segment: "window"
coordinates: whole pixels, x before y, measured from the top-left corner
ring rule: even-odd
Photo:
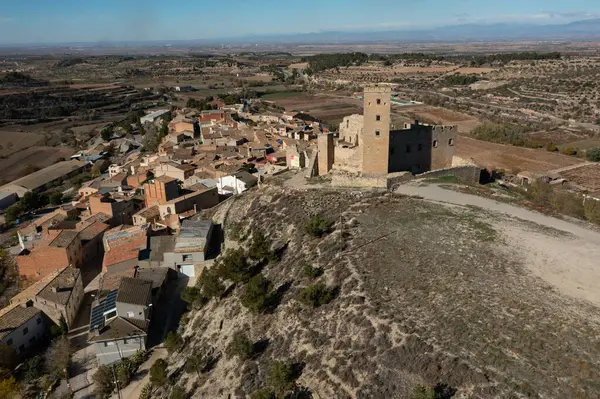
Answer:
[[[391,147],[390,150],[390,155],[394,155],[394,151],[395,152],[393,147]]]
[[[129,311],[128,310],[127,315],[129,318],[133,318],[135,315],[136,314],[132,311]]]
[[[381,99],[377,99],[376,101],[377,105],[381,105]]]
[[[410,145],[406,145],[406,153],[410,153],[411,151],[411,147]]]
[[[193,261],[193,258],[191,254],[184,254],[182,257],[183,262],[189,262]]]
[[[381,115],[376,115],[376,121],[381,121]]]
[[[418,144],[418,149],[419,153],[421,150],[422,152],[423,146],[422,144]]]
[[[454,140],[455,139],[451,138],[448,140],[448,144],[451,146],[455,145],[454,144]]]
[[[41,324],[42,321],[41,318],[37,318],[36,322],[38,326],[40,324]]]
[[[28,333],[28,329],[26,326],[23,330],[23,335],[26,335]]]
[[[124,339],[123,342],[126,346],[128,342],[127,339]]]
[[[433,142],[433,147],[436,148],[438,147],[438,142],[439,141],[435,140]]]
[[[11,345],[13,344],[13,340],[12,338],[8,340],[7,340],[6,344],[10,346]]]
[[[380,130],[376,130],[375,133],[376,136],[380,136],[381,132]]]
[[[349,120],[347,120],[346,123],[346,128],[349,128]]]
[[[24,352],[25,348],[25,345],[24,344],[20,346],[19,349],[19,353],[20,353]]]

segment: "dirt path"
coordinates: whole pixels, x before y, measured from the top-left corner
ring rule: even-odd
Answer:
[[[499,214],[491,217],[491,221],[495,228],[501,232],[509,250],[519,255],[528,269],[564,294],[591,302],[600,307],[600,268],[597,263],[600,258],[600,234],[583,226],[504,203],[497,202],[489,199],[444,189],[435,185],[421,186],[414,183],[398,187],[395,193],[420,196],[427,200],[465,206],[475,206]],[[520,224],[503,218],[502,214],[529,222]]]

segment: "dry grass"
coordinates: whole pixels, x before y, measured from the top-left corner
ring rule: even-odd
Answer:
[[[561,296],[525,268],[520,258],[511,254],[500,231],[492,223],[494,218],[475,209],[449,208],[410,198],[352,191],[284,191],[277,188],[268,188],[229,202],[214,213],[216,221],[224,224],[239,223],[244,227],[260,226],[277,246],[287,245],[280,262],[267,266],[262,272],[278,287],[290,281],[291,285],[273,314],[253,316],[239,305],[239,287],[227,297],[192,314],[184,334],[190,347],[212,346],[224,351],[234,331],[244,329],[254,341],[267,338],[269,343],[262,356],[242,364],[233,359],[221,359],[212,372],[199,378],[185,374],[181,380],[198,397],[243,395],[263,386],[268,365],[275,359],[303,363],[305,368],[297,381],[320,397],[405,398],[416,384],[449,384],[461,397],[595,397],[600,377],[597,309],[588,304]],[[302,275],[305,263],[321,267],[326,271],[317,281],[339,288],[339,297],[315,311],[304,308],[295,298],[300,289],[311,283]],[[311,214],[323,214],[336,223],[334,232],[321,239],[309,238],[301,227]],[[185,360],[185,354],[172,359],[172,369],[176,370]]]

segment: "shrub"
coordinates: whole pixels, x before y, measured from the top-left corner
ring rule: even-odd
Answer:
[[[151,366],[150,371],[150,381],[153,387],[158,387],[163,386],[167,384],[168,380],[167,369],[168,364],[166,360],[162,359],[157,359],[155,363]]]
[[[248,281],[252,275],[250,266],[247,261],[246,256],[243,249],[240,248],[236,250],[229,249],[221,259],[217,268],[217,272],[218,276],[224,279],[232,281],[236,283]]]
[[[198,375],[209,370],[211,364],[215,359],[213,355],[214,350],[201,350],[195,349],[186,362],[185,369],[187,373],[195,373]]]
[[[142,388],[140,394],[139,399],[151,399],[153,388],[152,384],[150,383],[146,383]]]
[[[58,205],[62,204],[64,197],[63,199],[63,195],[61,192],[55,191],[56,192],[52,192],[49,197],[49,200],[52,205]]]
[[[251,393],[250,398],[251,399],[276,399],[276,397],[272,391],[268,388],[261,388]]]
[[[552,152],[558,152],[559,150],[557,146],[551,142],[547,144],[545,148],[546,148],[547,151]]]
[[[182,338],[177,332],[171,331],[170,331],[167,336],[165,340],[164,344],[170,354],[177,352],[182,347],[184,343]]]
[[[230,357],[237,356],[242,360],[246,360],[251,358],[253,354],[253,344],[244,332],[238,331],[233,334],[233,338],[231,342],[227,348],[227,353]]]
[[[277,397],[281,397],[293,389],[295,385],[293,371],[291,365],[281,361],[276,361],[270,365],[267,376],[267,382],[274,392]]]
[[[240,241],[242,237],[243,232],[243,228],[241,224],[239,223],[234,223],[229,226],[228,233],[230,239],[236,241]]]
[[[552,190],[549,184],[541,181],[535,181],[529,188],[527,192],[527,196],[532,200],[540,204],[546,204],[550,199],[552,192]]]
[[[93,379],[95,384],[95,388],[94,393],[100,398],[109,398],[115,388],[114,382],[113,371],[110,366],[103,365],[99,367],[95,374],[93,375]]]
[[[8,378],[0,380],[0,398],[6,398],[17,397],[19,390],[19,385],[14,377],[12,375]]]
[[[169,399],[186,399],[189,397],[186,392],[184,388],[178,386],[174,386],[169,396]]]
[[[584,208],[582,198],[572,193],[560,190],[555,190],[557,191],[552,192],[550,198],[550,202],[555,209],[560,213],[579,218],[584,218]]]
[[[261,260],[265,259],[273,260],[274,256],[274,252],[270,250],[271,244],[271,240],[267,239],[265,235],[260,231],[256,231],[253,235],[251,245],[248,254],[251,259],[257,260]]]
[[[572,147],[561,148],[560,152],[565,155],[569,155],[572,156],[577,155],[578,150]]]
[[[313,307],[319,307],[328,303],[333,299],[333,294],[332,290],[328,288],[325,284],[319,283],[311,286],[306,287],[301,290],[299,297],[300,302]]]
[[[240,299],[243,306],[247,307],[252,313],[259,313],[263,311],[268,304],[269,294],[272,288],[272,283],[266,278],[261,273],[249,280]]]
[[[305,264],[303,268],[303,275],[311,279],[313,279],[317,278],[323,274],[323,268],[319,267],[313,267],[313,266],[309,264]]]
[[[329,233],[334,224],[333,222],[323,218],[318,215],[315,215],[306,223],[305,228],[306,232],[310,235],[317,238],[323,237],[325,234]]]
[[[528,138],[526,134],[529,130],[525,127],[520,125],[505,124],[485,123],[477,127],[471,132],[471,136],[477,139],[504,144],[511,144],[515,146],[519,146],[536,147],[537,145]]]
[[[31,358],[26,361],[25,366],[25,373],[24,377],[26,382],[31,382],[35,380],[41,376],[43,372],[44,361],[42,357],[38,355]]]
[[[206,268],[205,268],[202,273],[197,283],[198,288],[201,288],[202,296],[206,298],[220,297],[223,293],[225,289],[223,285],[220,281],[216,271]]]
[[[586,220],[596,224],[600,224],[600,201],[592,199],[587,198],[584,204],[584,213]]]
[[[600,162],[600,148],[595,148],[587,151],[587,156],[588,160],[595,162]]]
[[[421,385],[414,388],[411,395],[411,399],[437,399],[437,395],[434,389],[433,388],[422,385]]]

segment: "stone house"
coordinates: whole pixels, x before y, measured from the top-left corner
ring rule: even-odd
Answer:
[[[224,195],[240,194],[254,186],[258,183],[258,178],[249,173],[245,171],[240,171],[228,176],[220,177],[217,181],[217,186],[219,194]]]
[[[17,263],[20,275],[32,279],[39,279],[49,274],[53,271],[60,269],[68,265],[72,265],[78,267],[83,264],[84,254],[78,231],[63,230],[56,234],[50,234],[43,242],[40,246],[35,247],[30,250],[26,249],[21,252],[17,257]]]
[[[4,345],[12,347],[18,355],[22,358],[32,351],[46,335],[48,323],[42,311],[32,306],[31,302],[11,305],[0,311],[0,342]]]
[[[112,193],[102,194],[98,193],[93,195],[89,199],[89,206],[91,215],[102,213],[111,216],[111,225],[132,224],[132,216],[136,211],[133,199],[116,193]]]
[[[175,240],[175,244],[172,252],[164,252],[164,266],[170,267],[189,277],[196,277],[195,264],[202,262],[206,259],[213,228],[212,221],[208,220],[183,220],[179,233]]]
[[[219,203],[219,198],[217,188],[207,188],[189,193],[169,201],[164,204],[159,205],[160,218],[163,219],[169,215],[179,215],[185,212],[191,211],[198,212],[203,209],[211,208]]]
[[[183,181],[192,176],[193,176],[196,168],[195,166],[187,164],[178,164],[174,162],[169,162],[158,165],[154,170],[154,177],[164,176],[168,176],[178,180]]]

